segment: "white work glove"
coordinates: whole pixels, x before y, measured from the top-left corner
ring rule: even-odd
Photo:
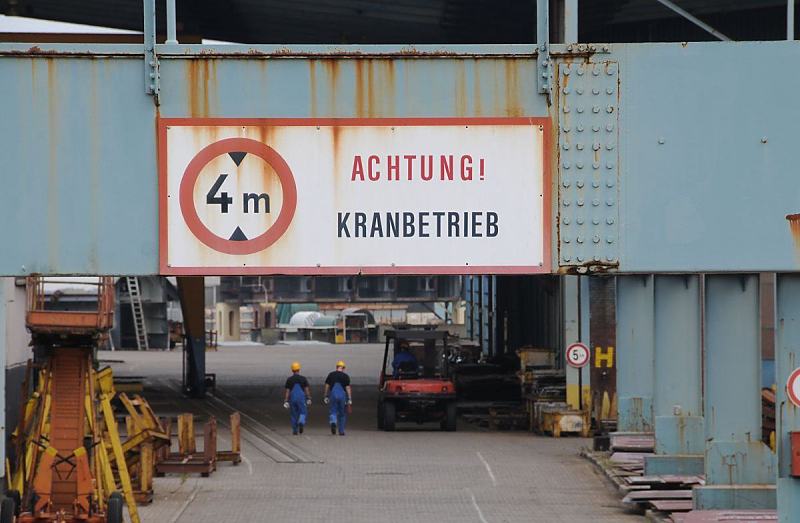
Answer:
[[[348,399],[347,404],[348,405],[352,405],[353,403],[351,399]]]
[[[306,401],[307,406],[310,406],[312,403],[312,401],[309,397]]]
[[[328,397],[324,397],[323,401],[325,405],[328,405],[330,401]]]
[[[289,402],[285,402],[284,401],[283,406],[285,409],[289,409],[290,405],[289,406]]]

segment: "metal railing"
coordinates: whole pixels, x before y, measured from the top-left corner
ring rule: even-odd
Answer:
[[[50,332],[68,332],[85,334],[89,331],[108,331],[113,325],[114,303],[115,290],[113,277],[102,277],[70,280],[39,276],[29,276],[27,280],[27,305],[26,324],[31,331]],[[62,298],[70,295],[53,288],[61,285],[88,288],[82,296],[94,296],[97,304],[77,311],[64,308]]]

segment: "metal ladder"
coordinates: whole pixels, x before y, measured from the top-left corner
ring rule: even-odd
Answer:
[[[131,304],[131,308],[133,315],[134,325],[138,350],[149,350],[148,339],[145,322],[139,286],[139,282],[138,277],[132,277],[128,276],[127,282],[129,297]]]

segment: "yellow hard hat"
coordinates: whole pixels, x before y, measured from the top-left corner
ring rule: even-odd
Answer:
[[[336,364],[336,367],[339,367],[346,368],[345,362],[343,360],[339,360]]]
[[[291,370],[294,372],[300,371],[301,367],[300,363],[298,362],[293,362],[291,365]]]

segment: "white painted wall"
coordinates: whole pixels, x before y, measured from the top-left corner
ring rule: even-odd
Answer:
[[[4,304],[0,308],[0,323],[4,324],[0,329],[0,342],[4,348],[5,358],[5,367],[9,369],[24,364],[32,354],[29,346],[30,336],[25,326],[26,290],[24,286],[17,286],[14,278],[0,278],[0,295]]]

